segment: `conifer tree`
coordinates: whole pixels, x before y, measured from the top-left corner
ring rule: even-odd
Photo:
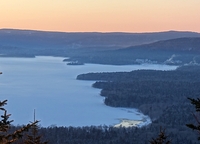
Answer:
[[[150,144],[171,144],[171,140],[168,140],[168,136],[165,134],[165,130],[162,130],[162,128],[160,128],[160,132],[157,138],[155,140],[153,137],[151,141],[150,142],[149,140]]]
[[[197,113],[193,113],[193,115],[196,121],[196,122],[195,126],[194,124],[186,124],[186,126],[193,130],[197,131],[199,135],[198,138],[199,141],[200,139],[200,116],[199,118],[200,114],[199,116],[200,112],[199,114],[200,110],[200,99],[199,98],[195,99],[191,98],[187,98],[191,101],[191,104],[195,106],[196,112]]]
[[[1,116],[2,119],[0,121],[0,144],[10,144],[14,142],[23,137],[23,133],[29,130],[30,128],[38,123],[38,121],[34,121],[33,123],[29,124],[28,124],[24,126],[20,129],[15,131],[12,133],[8,133],[8,131],[11,125],[11,122],[13,122],[13,120],[8,120],[11,114],[7,114],[7,110],[3,107],[7,104],[7,100],[3,100],[5,101],[0,101],[0,110],[4,112],[3,113]]]
[[[28,134],[26,139],[24,143],[27,144],[47,144],[48,142],[47,141],[43,142],[42,143],[41,137],[42,139],[41,135],[38,135],[38,130],[39,128],[36,122],[35,124],[36,121],[35,118],[35,109],[34,111],[34,121],[30,123],[34,124],[33,125],[31,129],[31,134]]]

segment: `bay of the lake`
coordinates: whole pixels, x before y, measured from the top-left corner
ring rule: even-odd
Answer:
[[[91,88],[94,81],[84,81],[76,80],[76,76],[79,74],[91,72],[106,72],[129,71],[140,69],[172,70],[176,69],[178,66],[171,66],[154,64],[132,65],[117,66],[111,65],[89,64],[72,66],[74,65],[66,65],[62,57],[53,57],[39,56],[35,58],[8,58],[0,57],[0,71],[4,73],[0,77],[0,101],[7,99],[8,103],[5,107],[11,115],[10,120],[14,120],[13,125],[26,124],[33,120],[33,111],[36,110],[36,119],[40,121],[41,126],[49,126],[53,125],[62,126],[73,126],[108,125],[113,125],[119,123],[119,119],[143,120],[144,116],[147,120],[149,118],[140,113],[135,109],[119,108],[115,108],[104,105],[103,100],[104,98],[100,96],[100,89]]]

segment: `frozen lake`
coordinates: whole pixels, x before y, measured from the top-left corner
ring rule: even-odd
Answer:
[[[33,111],[36,110],[36,119],[41,120],[40,124],[43,126],[57,125],[58,126],[79,126],[102,125],[111,125],[118,124],[120,119],[140,120],[145,116],[139,113],[135,109],[117,108],[107,107],[103,102],[103,97],[100,96],[100,89],[96,89],[91,87],[94,81],[84,81],[76,80],[76,76],[79,74],[91,72],[104,72],[127,71],[139,69],[175,70],[177,66],[171,66],[150,64],[138,65],[116,66],[106,65],[90,64],[74,66],[70,65],[66,65],[66,63],[62,62],[64,58],[58,57],[47,57],[39,56],[35,58],[0,58],[0,71],[4,73],[0,77],[0,101],[8,99],[8,104],[6,107],[7,111],[12,114],[10,120],[14,120],[13,124],[26,124],[33,120]]]

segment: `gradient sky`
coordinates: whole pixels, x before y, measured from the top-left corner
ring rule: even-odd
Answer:
[[[115,32],[113,31],[122,32],[149,32],[173,30],[188,31],[193,31],[200,32],[200,0],[0,0],[0,28],[30,29],[37,30],[54,31],[77,32]]]

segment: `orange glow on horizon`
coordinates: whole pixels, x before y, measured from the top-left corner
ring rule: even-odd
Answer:
[[[28,0],[17,0],[19,1],[5,0],[7,1],[0,0],[0,28],[29,29],[36,30],[53,31],[76,32],[149,32],[173,30],[188,31],[193,31],[200,32],[200,15],[199,17],[200,11],[199,7],[200,1],[198,0],[192,0],[188,1],[184,0],[170,0],[166,1],[162,0],[125,0],[109,0],[111,1],[103,0],[96,1],[92,0],[68,0],[70,1],[62,0],[57,1],[49,0]]]

